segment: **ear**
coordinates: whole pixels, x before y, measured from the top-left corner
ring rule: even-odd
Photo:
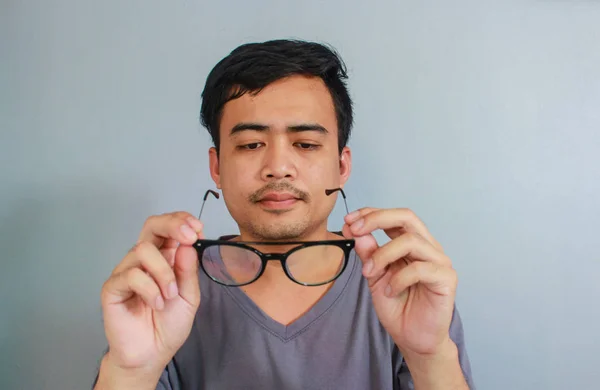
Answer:
[[[210,174],[218,190],[222,188],[221,187],[219,161],[218,153],[215,147],[211,147],[209,150],[209,164]]]
[[[351,151],[349,147],[344,147],[340,156],[339,165],[340,163],[340,186],[342,188],[347,181],[350,175],[352,166],[352,158]]]

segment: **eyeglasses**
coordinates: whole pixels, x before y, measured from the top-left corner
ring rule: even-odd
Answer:
[[[247,285],[256,281],[264,273],[268,261],[279,261],[285,274],[295,283],[305,286],[319,286],[332,282],[340,276],[347,266],[350,254],[356,242],[352,239],[313,241],[261,242],[245,242],[222,240],[199,239],[194,244],[202,270],[211,280],[224,286],[237,287]],[[264,253],[256,249],[253,245],[268,246],[295,245],[285,253]],[[348,209],[345,194],[341,188],[324,190],[327,196],[339,191],[342,195],[347,213]],[[219,194],[211,189],[205,193],[199,216],[201,218],[205,203],[210,193],[219,200]]]

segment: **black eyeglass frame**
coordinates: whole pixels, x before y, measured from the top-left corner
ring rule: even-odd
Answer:
[[[253,283],[261,277],[265,270],[268,261],[280,261],[283,270],[287,277],[294,282],[300,285],[307,286],[320,286],[330,283],[338,278],[344,271],[347,267],[349,260],[350,254],[355,245],[355,239],[311,241],[260,242],[239,241],[204,239],[198,239],[193,245],[197,252],[199,264],[203,272],[213,281],[221,285],[228,287],[240,287]],[[261,269],[253,279],[247,282],[232,284],[226,283],[212,276],[205,268],[202,261],[204,251],[213,246],[224,246],[222,245],[236,247],[249,250],[259,256],[261,263]],[[287,267],[287,260],[290,255],[299,250],[309,247],[326,245],[339,247],[344,252],[344,262],[338,273],[333,277],[326,281],[318,283],[307,283],[296,280],[289,271]],[[263,245],[267,246],[284,245],[296,245],[295,247],[283,253],[264,253],[250,245]],[[219,194],[212,190],[207,190],[204,196],[202,206],[198,218],[200,219],[208,195],[211,194],[219,200]],[[348,211],[345,194],[341,188],[325,190],[327,197],[338,190],[342,195],[347,213]]]

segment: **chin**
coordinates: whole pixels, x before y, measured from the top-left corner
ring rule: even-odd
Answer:
[[[263,240],[275,241],[290,240],[290,241],[295,240],[302,236],[306,233],[308,227],[306,223],[296,221],[293,223],[281,223],[266,225],[263,224],[259,225],[251,223],[248,225],[246,230],[253,236],[261,238]]]
[[[289,209],[272,209],[274,210],[268,209],[266,209],[262,211],[272,215],[283,215],[288,213],[293,210]]]

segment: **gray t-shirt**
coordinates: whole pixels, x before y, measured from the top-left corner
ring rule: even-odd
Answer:
[[[348,389],[398,389],[405,390],[415,388],[406,363],[389,335],[379,322],[373,306],[367,283],[361,272],[361,261],[353,250],[347,268],[322,298],[304,315],[286,327],[270,318],[239,288],[225,287],[210,280],[203,272],[199,272],[202,300],[189,337],[165,369],[157,388],[163,390],[234,389]],[[474,389],[469,361],[465,347],[462,324],[457,310],[455,310],[450,329],[450,337],[458,346],[460,365],[470,387]]]

